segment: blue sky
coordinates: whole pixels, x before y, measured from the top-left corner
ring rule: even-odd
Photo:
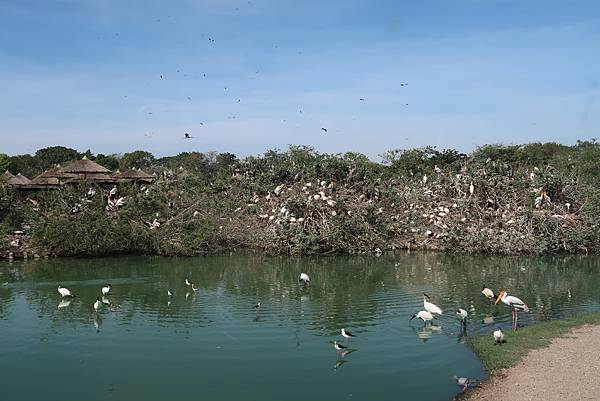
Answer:
[[[112,0],[0,0],[0,153],[30,153],[43,146],[62,145],[102,153],[120,153],[143,148],[161,156],[187,151],[227,151],[246,156],[294,144],[310,145],[324,152],[360,151],[374,158],[388,149],[433,145],[468,151],[483,143],[549,141],[568,143],[600,136],[600,1],[527,0],[359,1],[266,0],[144,1]],[[195,138],[181,139],[186,131]]]

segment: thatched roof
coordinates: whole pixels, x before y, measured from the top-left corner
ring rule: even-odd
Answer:
[[[113,174],[114,177],[119,179],[140,180],[153,180],[154,176],[151,175],[146,173],[141,170],[137,169],[127,169],[127,170]]]
[[[13,173],[12,175],[7,169],[0,177],[0,182],[6,182],[10,180],[10,179],[14,177]]]
[[[15,176],[14,176],[7,181],[7,185],[12,186],[22,186],[30,184],[31,181],[20,173],[19,173]]]
[[[75,161],[70,164],[62,169],[63,174],[64,173],[89,174],[110,174],[111,171],[97,163],[94,162],[88,159],[84,155],[83,159]]]
[[[63,171],[60,165],[56,165],[56,166],[45,171],[36,177],[37,178],[71,178],[76,176],[74,174],[66,173]]]

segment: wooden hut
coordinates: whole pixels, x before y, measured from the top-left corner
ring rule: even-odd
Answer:
[[[150,183],[154,180],[154,176],[146,173],[141,170],[137,169],[128,169],[122,172],[117,172],[112,175],[119,182],[135,182]]]
[[[7,184],[10,179],[14,178],[14,175],[12,174],[7,170],[0,177],[0,184],[5,185]]]
[[[86,180],[104,182],[115,182],[114,178],[112,178],[110,170],[88,159],[84,155],[83,159],[75,161],[61,169],[61,173],[73,174],[73,181],[81,181]]]
[[[19,188],[20,187],[26,187],[32,182],[29,179],[20,173],[19,173],[15,176],[14,176],[7,181],[6,185],[9,187]]]
[[[56,165],[56,166],[45,171],[31,180],[30,186],[33,188],[58,188],[71,180],[75,177],[75,175],[62,172],[61,165]]]

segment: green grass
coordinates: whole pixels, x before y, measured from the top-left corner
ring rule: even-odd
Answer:
[[[478,336],[472,339],[472,346],[476,354],[484,363],[487,369],[491,372],[495,370],[511,367],[515,365],[531,350],[548,346],[554,338],[562,336],[567,333],[572,328],[588,324],[596,325],[600,323],[600,312],[577,315],[566,319],[547,321],[539,323],[519,329],[515,332],[507,330],[503,330],[506,342],[495,346],[492,333],[496,328],[490,329],[489,333]]]

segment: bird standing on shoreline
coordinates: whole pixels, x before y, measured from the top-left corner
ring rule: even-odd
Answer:
[[[493,332],[493,336],[494,338],[495,344],[501,344],[505,342],[504,334],[503,333],[500,327],[497,330]]]
[[[517,325],[518,311],[528,312],[529,310],[528,306],[520,299],[514,296],[510,296],[506,291],[501,291],[499,294],[497,299],[495,303],[496,304],[501,301],[506,305],[511,307],[512,311],[513,330],[517,330]]]

